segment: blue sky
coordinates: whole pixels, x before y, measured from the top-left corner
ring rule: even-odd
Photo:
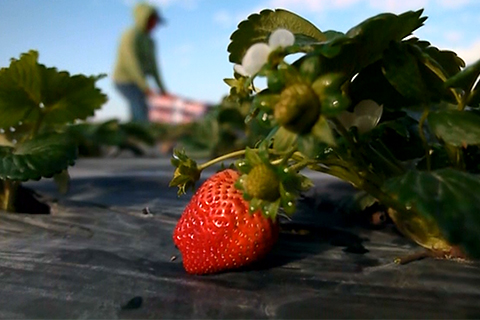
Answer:
[[[370,16],[384,12],[400,13],[407,10],[425,9],[424,14],[429,17],[425,25],[414,34],[442,49],[454,50],[470,64],[480,58],[480,1],[474,0],[244,0],[240,1],[212,0],[151,0],[150,2],[158,7],[168,22],[165,27],[157,28],[153,34],[158,46],[157,51],[159,64],[167,87],[172,93],[192,99],[214,103],[219,102],[229,89],[221,79],[233,76],[233,66],[228,61],[227,48],[230,36],[240,21],[250,14],[265,8],[284,8],[294,12],[309,20],[322,30],[332,29],[344,32]],[[75,74],[80,73],[91,75],[103,73],[110,74],[114,63],[119,36],[132,22],[131,10],[136,0],[1,0],[0,21],[0,67],[7,67],[11,58],[31,49],[39,50],[41,63]],[[109,97],[109,102],[96,114],[95,119],[103,120],[115,117],[126,121],[128,114],[127,106],[112,86],[112,80],[108,77],[99,81],[98,85]]]

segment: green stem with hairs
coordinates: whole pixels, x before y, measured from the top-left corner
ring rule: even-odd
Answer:
[[[232,158],[236,158],[241,156],[245,154],[246,150],[245,149],[241,150],[240,150],[229,153],[216,158],[208,161],[204,163],[197,166],[198,170],[201,171],[213,165]],[[254,149],[252,150],[256,150],[258,149]]]
[[[237,158],[241,156],[245,155],[246,150],[242,148],[242,150],[233,151],[233,152],[223,155],[214,159],[212,159],[204,163],[197,166],[198,170],[201,171],[211,166],[229,159]],[[278,164],[287,161],[293,154],[298,153],[293,149],[286,152],[282,159],[277,159],[279,160],[272,161],[272,164]],[[280,154],[270,149],[267,151],[271,154],[276,155],[280,155]],[[258,148],[255,148],[250,150],[253,150],[251,151],[258,152]]]
[[[364,160],[364,158],[362,155],[361,151],[359,150],[357,145],[353,139],[351,135],[339,120],[335,117],[334,117],[330,119],[335,125],[338,130],[343,137],[345,138],[350,151],[352,152],[352,157],[348,157],[361,168],[366,168],[368,167]]]

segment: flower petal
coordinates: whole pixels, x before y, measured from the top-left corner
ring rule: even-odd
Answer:
[[[256,43],[249,48],[246,53],[242,60],[242,65],[244,69],[248,75],[253,75],[257,73],[263,66],[267,62],[271,49],[266,43]]]
[[[355,106],[354,111],[355,115],[358,116],[362,116],[367,115],[380,119],[383,112],[383,104],[382,106],[378,105],[375,101],[371,100],[362,100]]]
[[[295,37],[293,33],[286,29],[277,29],[270,35],[269,40],[269,46],[270,46],[272,50],[274,50],[279,47],[285,47],[293,45],[295,41]]]
[[[373,129],[377,125],[381,118],[383,111],[383,105],[378,105],[375,101],[371,100],[363,100],[357,104],[354,109],[355,120],[353,121],[352,126],[356,126],[360,134],[367,132]]]
[[[353,124],[355,120],[355,115],[352,113],[347,111],[343,111],[340,115],[337,116],[337,118],[344,127],[348,130]]]
[[[239,74],[246,77],[249,76],[246,71],[244,67],[242,66],[244,65],[236,64],[234,66],[234,71]]]

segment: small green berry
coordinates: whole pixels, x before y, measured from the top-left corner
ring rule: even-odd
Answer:
[[[279,190],[279,185],[280,183],[278,178],[273,170],[265,164],[259,164],[252,169],[247,176],[244,183],[244,188],[246,192],[252,197],[260,199],[269,201],[273,201],[277,199],[280,195]]]
[[[286,88],[282,91],[279,102],[275,105],[274,114],[276,121],[286,129],[292,132],[303,134],[309,132],[317,120],[320,114],[320,103],[318,98],[309,85],[300,83],[297,83]]]

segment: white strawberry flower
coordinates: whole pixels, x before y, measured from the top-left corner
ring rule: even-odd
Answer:
[[[293,45],[295,40],[294,34],[285,29],[277,29],[271,34],[267,43],[255,43],[247,50],[242,60],[242,64],[237,64],[233,67],[236,72],[243,76],[252,76],[259,72],[262,67],[267,63],[269,55],[272,51],[282,46],[282,48]]]
[[[280,47],[284,48],[293,45],[295,41],[295,37],[293,33],[286,29],[277,29],[270,35],[268,43],[271,49],[274,50]]]
[[[263,66],[267,62],[269,54],[273,50],[265,43],[256,43],[247,50],[245,55],[242,60],[242,64],[238,66],[238,64],[234,66],[235,71],[244,76],[251,76],[257,73]]]
[[[383,112],[383,105],[378,105],[375,101],[371,100],[362,100],[355,106],[353,112],[343,111],[338,117],[338,119],[343,126],[348,129],[352,127],[357,127],[359,133],[361,134],[369,131],[373,129],[379,122]]]

